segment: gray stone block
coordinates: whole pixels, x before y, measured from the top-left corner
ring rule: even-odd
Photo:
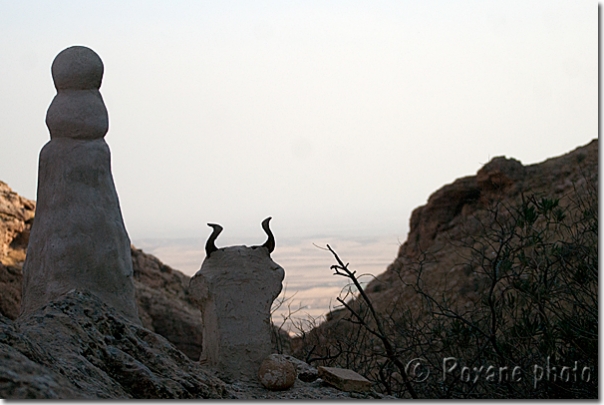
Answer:
[[[332,367],[328,367],[318,366],[318,374],[321,379],[327,383],[343,391],[350,392],[366,392],[371,390],[371,382],[359,374],[352,370]]]

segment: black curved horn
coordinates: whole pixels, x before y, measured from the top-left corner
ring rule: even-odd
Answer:
[[[271,230],[270,231],[269,223],[272,218],[273,217],[268,217],[262,222],[262,226],[263,230],[267,233],[268,237],[267,241],[261,246],[268,248],[269,255],[274,250],[275,246],[275,239],[273,234]]]
[[[211,253],[219,249],[215,246],[215,241],[218,236],[222,231],[223,227],[217,224],[208,223],[207,225],[213,228],[212,234],[211,234],[206,243],[205,248],[206,252],[206,256],[209,257]]]

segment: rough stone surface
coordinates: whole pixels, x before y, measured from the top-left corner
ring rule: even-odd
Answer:
[[[135,293],[139,316],[143,326],[163,336],[189,357],[194,360],[199,360],[201,351],[202,337],[202,326],[199,308],[192,302],[189,292],[190,277],[166,265],[155,257],[133,247],[132,252],[132,259],[134,274]]]
[[[480,212],[491,200],[510,201],[522,193],[546,193],[561,197],[572,191],[574,186],[580,186],[585,182],[584,173],[590,175],[598,166],[598,139],[559,157],[551,158],[541,163],[525,166],[515,158],[495,157],[478,171],[476,175],[460,178],[434,192],[429,198],[426,204],[415,209],[410,217],[410,230],[406,241],[400,248],[398,257],[412,257],[438,244],[440,239]]]
[[[244,400],[261,399],[281,400],[288,399],[308,399],[329,400],[340,399],[338,400],[369,399],[398,399],[395,397],[385,395],[372,391],[362,393],[341,391],[331,386],[320,379],[318,379],[311,383],[307,383],[300,380],[296,379],[293,386],[287,390],[279,391],[267,390],[260,382],[250,381],[238,381],[227,385],[230,394],[236,398]]]
[[[106,109],[95,86],[100,85],[99,73],[102,77],[102,63],[93,51],[82,47],[71,47],[60,53],[53,64],[53,75],[59,72],[60,76],[54,78],[58,93],[48,111],[47,122],[52,138],[43,148],[40,154],[36,213],[29,240],[27,256],[23,268],[23,291],[21,307],[22,314],[29,314],[55,298],[73,289],[84,289],[95,294],[107,303],[114,306],[133,322],[140,322],[134,298],[133,272],[130,254],[130,241],[124,225],[111,171],[110,151],[103,138],[108,128]],[[78,68],[71,72],[70,66]]]
[[[21,269],[26,256],[26,251],[35,210],[35,202],[27,199],[17,194],[5,183],[0,180],[0,314],[12,319],[16,318],[20,311],[22,280],[22,273]]]
[[[188,358],[162,337],[131,322],[114,309],[90,293],[73,290],[14,322],[0,316],[0,397],[13,399],[22,398],[101,399],[120,398],[216,398],[229,397],[224,383],[208,374],[198,363]]]
[[[78,393],[77,389],[67,378],[43,365],[37,363],[31,360],[17,349],[0,342],[0,397],[7,399],[55,399],[78,398],[91,398],[83,393]],[[9,333],[16,334],[9,325],[6,318],[0,318],[0,331],[5,334]],[[19,335],[16,339],[22,339]]]
[[[190,293],[201,309],[203,329],[203,346],[201,359],[216,370],[222,378],[229,380],[256,379],[261,362],[271,353],[271,337],[270,308],[273,301],[281,293],[284,270],[271,259],[268,249],[263,246],[256,247],[234,246],[218,249],[205,258],[200,269],[191,280]]]
[[[237,399],[244,400],[287,400],[291,399],[306,400],[310,399],[323,400],[332,400],[337,399],[342,400],[365,399],[398,399],[398,398],[381,394],[373,391],[363,393],[349,392],[345,392],[337,389],[319,379],[311,383],[306,383],[296,378],[293,386],[286,390],[275,391],[265,388],[260,382],[248,381],[238,381],[227,384],[228,393]]]
[[[0,315],[8,317],[10,319],[16,319],[20,312],[22,277],[22,273],[20,268],[13,266],[5,266],[0,263]]]
[[[294,365],[296,369],[297,374],[297,378],[305,382],[311,382],[315,381],[318,377],[318,370],[307,363],[292,356],[288,355],[282,355]]]
[[[499,157],[495,157],[478,171],[476,177],[477,185],[484,201],[486,197],[493,197],[497,195],[505,194],[516,184],[522,181],[526,175],[527,169],[517,160],[511,158]]]
[[[350,392],[367,392],[371,390],[371,382],[364,377],[352,370],[340,368],[318,366],[318,373],[319,377],[329,384],[343,391]]]
[[[92,294],[78,291],[71,291],[16,322],[0,315],[0,398],[11,399],[190,399],[200,398],[221,399],[354,399],[387,398],[379,394],[371,392],[361,396],[339,391],[320,382],[306,383],[296,379],[294,384],[288,391],[271,391],[254,381],[237,381],[227,384],[212,376],[200,363],[185,356],[161,336],[131,322]]]
[[[271,354],[262,362],[258,372],[258,376],[259,380],[264,387],[271,390],[285,390],[293,386],[297,375],[295,366],[288,360],[286,356],[278,354]]]
[[[35,210],[35,202],[19,195],[15,192],[5,183],[0,180],[0,263],[9,266],[16,266],[21,267],[25,259],[25,252],[29,239],[30,231],[34,216]]]

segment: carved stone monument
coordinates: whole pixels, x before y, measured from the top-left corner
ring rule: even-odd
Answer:
[[[229,380],[248,380],[257,379],[259,368],[265,358],[271,354],[271,338],[270,309],[273,302],[281,292],[285,271],[269,257],[275,246],[275,241],[269,226],[270,217],[263,221],[262,226],[269,238],[263,246],[234,246],[217,249],[214,242],[222,229],[221,225],[207,224],[214,229],[206,244],[206,257],[200,269],[191,280],[189,291],[200,307],[202,315],[203,337],[201,360],[216,371],[220,377]]]
[[[140,324],[134,297],[133,275],[129,239],[124,225],[111,171],[110,150],[104,139],[108,129],[108,113],[99,90],[103,74],[103,64],[99,56],[88,47],[74,46],[59,52],[52,65],[52,74],[57,93],[47,112],[46,121],[51,139],[40,151],[36,212],[24,265],[23,293],[21,314],[27,314],[72,289],[87,290],[117,309],[130,320]]]

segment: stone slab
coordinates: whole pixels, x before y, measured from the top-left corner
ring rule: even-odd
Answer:
[[[353,370],[340,368],[318,366],[318,372],[319,378],[320,378],[327,383],[343,391],[350,392],[366,392],[371,390],[371,382]]]

